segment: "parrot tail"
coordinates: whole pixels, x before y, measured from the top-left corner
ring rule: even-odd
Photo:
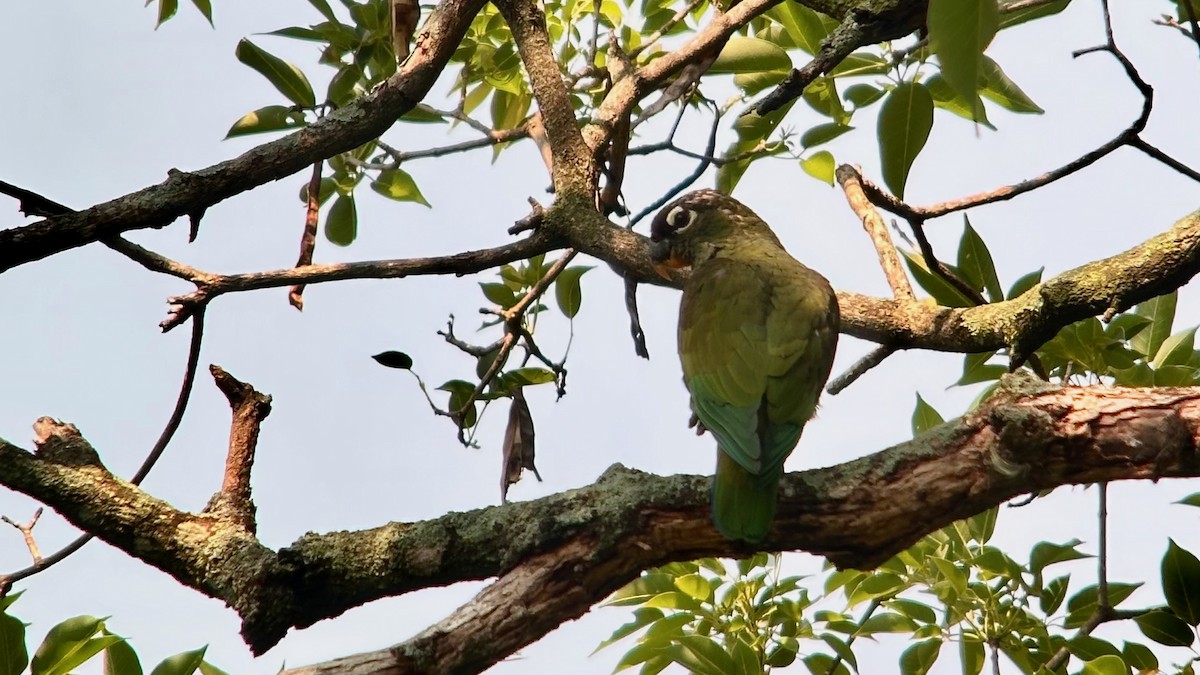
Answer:
[[[743,540],[750,543],[757,543],[765,538],[769,530],[775,513],[777,500],[778,476],[773,480],[748,472],[723,451],[718,451],[718,460],[712,495],[714,524],[723,535],[732,540]]]

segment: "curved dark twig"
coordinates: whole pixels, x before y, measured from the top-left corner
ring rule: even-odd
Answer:
[[[130,480],[133,485],[139,485],[150,472],[162,455],[177,431],[187,408],[197,372],[204,330],[204,312],[202,308],[192,315],[193,328],[190,341],[187,362],[183,379],[174,409],[158,439],[138,470]],[[4,575],[0,575],[0,597],[6,594],[14,583],[39,573],[72,555],[95,537],[89,533],[80,536],[59,550],[43,558],[32,566]]]

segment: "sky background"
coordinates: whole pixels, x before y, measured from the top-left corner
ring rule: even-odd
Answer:
[[[369,356],[389,348],[407,351],[430,384],[473,374],[474,364],[435,334],[454,313],[464,338],[477,326],[481,276],[362,281],[310,286],[303,314],[288,306],[285,288],[222,296],[209,309],[202,364],[216,363],[275,398],[253,468],[260,537],[267,546],[284,547],[301,535],[428,518],[496,503],[504,411],[487,412],[474,450],[459,446],[449,421],[432,416],[411,376],[376,365]],[[8,100],[0,109],[0,178],[80,209],[162,181],[170,169],[196,170],[236,155],[268,138],[221,140],[236,118],[282,99],[267,82],[233,57],[239,38],[320,19],[304,1],[215,2],[215,31],[189,6],[156,32],[154,12],[137,2],[8,2],[0,37],[10,56],[0,68]],[[155,275],[102,246],[93,244],[0,275],[0,437],[31,448],[31,422],[45,414],[76,424],[114,472],[128,476],[140,464],[175,404],[190,328],[160,334],[168,297],[191,289],[177,279]],[[543,484],[529,479],[511,488],[511,499],[531,499],[590,483],[614,462],[659,474],[711,472],[713,441],[691,435],[674,343],[678,292],[644,287],[639,296],[652,360],[633,355],[619,279],[601,263],[583,278],[583,307],[575,322],[567,397],[556,403],[551,386],[529,390]],[[29,623],[31,649],[57,621],[79,614],[110,616],[110,629],[131,639],[147,670],[165,656],[208,644],[208,660],[234,674],[261,673],[380,648],[408,638],[470,598],[484,584],[465,583],[376,602],[289,636],[258,660],[241,644],[234,612],[101,542],[94,542],[67,561],[17,586],[27,592],[11,611]],[[992,108],[993,133],[939,111],[932,135],[908,182],[909,203],[926,204],[1011,183],[1059,166],[1114,136],[1136,116],[1141,101],[1110,56],[1069,54],[1104,39],[1097,2],[1077,0],[1062,15],[1000,34],[988,52],[1047,113],[1021,117]],[[1199,206],[1200,187],[1135,151],[1124,149],[1071,178],[1013,201],[971,210],[970,220],[989,244],[1004,285],[1043,265],[1048,276],[1143,242]],[[434,208],[395,203],[360,190],[358,241],[344,250],[319,240],[317,262],[444,254],[508,242],[507,226],[527,213],[526,196],[545,199],[546,174],[531,143],[507,149],[493,165],[490,150],[405,165]],[[911,352],[896,354],[837,397],[828,397],[787,466],[795,470],[841,463],[906,439],[916,391],[948,417],[961,413],[979,389],[946,387],[960,374],[961,355]],[[845,290],[888,295],[873,249],[840,192],[805,176],[794,161],[762,161],[750,169],[735,193],[771,224],[791,252]],[[296,195],[307,171],[209,208],[197,243],[187,244],[186,224],[130,234],[132,240],[204,270],[233,273],[289,267],[295,260],[304,214]],[[1193,167],[1200,166],[1195,114],[1200,73],[1195,46],[1149,20],[1173,7],[1164,1],[1116,5],[1117,41],[1156,89],[1156,108],[1144,137]],[[1199,512],[1169,503],[1200,488],[1194,481],[1113,485],[1110,493],[1113,581],[1154,578],[1168,534],[1188,549],[1200,550]],[[219,487],[228,433],[228,405],[202,369],[182,428],[144,488],[180,508],[198,511]],[[619,608],[593,611],[492,669],[491,673],[608,673],[623,649],[587,654],[629,615]],[[1094,551],[1095,489],[1065,488],[1027,507],[1003,510],[995,542],[1020,561],[1036,541],[1081,538]],[[692,170],[691,161],[662,156],[630,162],[625,198],[636,212]],[[876,108],[854,117],[856,129],[828,146],[840,162],[860,163],[868,177],[880,176],[874,133]],[[255,43],[302,66],[320,93],[333,70],[316,67],[316,46],[260,35]],[[384,138],[412,151],[474,136],[422,124],[393,130]],[[17,570],[30,562],[17,531],[0,528],[0,570]],[[539,344],[553,359],[561,355],[567,336],[565,320],[550,315],[539,324]],[[963,220],[954,214],[928,226],[938,252],[952,258]],[[54,551],[77,534],[49,513],[35,530],[43,552]],[[24,522],[37,504],[0,490],[0,513]],[[700,151],[709,120],[694,115],[683,127],[680,144]],[[843,337],[834,373],[842,372],[872,345]],[[1200,324],[1196,293],[1183,290],[1176,327]],[[892,640],[865,658],[887,672],[903,645]],[[799,104],[784,124],[801,131],[823,120]],[[799,554],[786,556],[787,569],[815,575],[821,561]],[[0,198],[0,228],[22,225],[15,201]],[[1162,596],[1153,583],[1133,595],[1131,606],[1154,605]],[[1093,564],[1068,565],[1081,587]],[[446,96],[451,83],[442,81],[432,95]]]

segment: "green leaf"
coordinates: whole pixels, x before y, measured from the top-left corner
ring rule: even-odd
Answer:
[[[1193,628],[1169,611],[1156,610],[1139,616],[1134,619],[1139,628],[1146,637],[1163,645],[1185,647],[1190,646],[1195,638]]]
[[[633,620],[617,628],[610,637],[601,642],[592,653],[593,654],[663,618],[664,614],[661,609],[642,607],[634,610],[634,616]]]
[[[306,123],[303,113],[286,106],[273,105],[261,108],[246,114],[237,120],[227,133],[225,139],[253,134],[300,128],[304,127]]]
[[[930,294],[939,305],[954,307],[967,307],[974,306],[975,302],[939,275],[934,274],[927,266],[922,256],[914,252],[903,249],[900,249],[909,270],[920,287]]]
[[[918,626],[911,618],[895,612],[882,612],[873,615],[859,626],[858,635],[871,635],[877,633],[911,633],[916,630]]]
[[[886,92],[882,89],[873,85],[862,83],[852,85],[844,90],[843,94],[843,98],[850,103],[857,109],[866,107],[883,97]]]
[[[775,71],[740,73],[734,74],[734,84],[748,96],[752,96],[768,88],[775,86],[784,80],[791,71],[785,70]]]
[[[817,152],[806,158],[802,158],[800,161],[801,168],[809,175],[831,186],[834,184],[836,168],[836,164],[834,156],[828,151],[824,150]]]
[[[1065,575],[1056,578],[1045,584],[1041,592],[1039,599],[1039,604],[1043,612],[1048,616],[1053,614],[1061,605],[1066,596],[1069,584],[1070,575]]]
[[[93,616],[81,615],[63,621],[51,628],[35,653],[31,665],[31,672],[37,675],[65,675],[100,651],[105,645],[97,647],[93,640],[95,635],[100,632],[104,625],[104,620]]]
[[[192,675],[201,665],[207,647],[203,647],[196,650],[182,653],[166,658],[151,671],[151,675]]]
[[[1043,109],[1039,106],[1007,76],[995,61],[984,55],[981,59],[982,83],[979,94],[1006,109],[1016,113],[1039,114],[1044,113]]]
[[[845,664],[837,663],[836,669],[834,668],[835,662],[833,657],[825,653],[817,652],[804,657],[803,661],[806,666],[813,675],[850,675],[850,671]]]
[[[331,79],[327,89],[326,99],[339,106],[345,106],[357,97],[356,87],[363,78],[363,71],[357,64],[351,63],[341,67]]]
[[[846,111],[838,94],[835,79],[830,76],[821,76],[808,85],[805,89],[802,96],[803,100],[819,113],[833,119],[836,124],[843,125],[849,124],[850,114]]]
[[[1105,655],[1085,663],[1080,675],[1128,675],[1129,668],[1119,655]]]
[[[318,203],[322,205],[335,193],[337,185],[336,181],[331,178],[327,177],[321,179],[318,198]],[[301,202],[307,204],[308,200],[308,191],[309,185],[307,181],[301,187],[298,195]]]
[[[1069,652],[1084,661],[1090,661],[1106,655],[1120,656],[1120,652],[1115,646],[1108,642],[1090,635],[1078,635],[1067,642]]]
[[[192,0],[193,4],[197,9],[206,19],[210,23],[210,27],[215,27],[212,16],[211,0]]]
[[[725,153],[727,157],[756,149],[772,134],[792,106],[792,101],[778,109],[762,117],[754,113],[739,116],[734,125],[738,140],[733,143]],[[725,194],[731,194],[752,160],[748,159],[742,161],[725,163],[718,170],[716,180],[716,189]]]
[[[999,14],[996,0],[930,0],[927,15],[927,23],[930,46],[938,58],[942,74],[949,85],[967,101],[976,101],[982,72],[981,57],[999,28]],[[977,105],[974,119],[981,121],[981,106]]]
[[[563,269],[555,281],[555,296],[558,307],[567,318],[572,319],[578,314],[581,304],[581,292],[580,277],[593,267],[590,266],[574,266]]]
[[[199,670],[202,675],[228,675],[230,674],[212,664],[206,661],[202,661],[199,666]]]
[[[1082,542],[1076,538],[1062,544],[1054,544],[1042,541],[1035,545],[1031,551],[1029,564],[1030,570],[1036,577],[1040,577],[1043,569],[1051,564],[1090,557],[1090,555],[1080,552],[1075,548]]]
[[[1091,585],[1079,591],[1069,599],[1067,604],[1068,614],[1063,627],[1070,628],[1076,628],[1083,625],[1094,613],[1098,605],[1098,589],[1097,585]],[[1116,583],[1110,582],[1108,586],[1108,599],[1110,606],[1115,607],[1129,597],[1141,584]]]
[[[235,53],[239,60],[264,76],[289,100],[302,107],[312,107],[316,105],[315,95],[311,86],[304,74],[297,67],[278,58],[261,49],[246,39],[241,39],[238,44]]]
[[[1037,4],[1010,12],[1003,12],[999,22],[1001,30],[1039,18],[1059,13],[1067,7],[1071,0],[1054,0],[1044,4]],[[1009,0],[1005,4],[1017,4],[1018,0]]]
[[[941,639],[929,639],[915,644],[904,651],[900,657],[900,671],[905,675],[925,675],[931,668],[938,657],[942,643]]]
[[[1005,298],[1012,299],[1020,296],[1041,282],[1042,274],[1043,276],[1044,267],[1026,274],[1017,279],[1013,284]]]
[[[841,658],[842,662],[846,663],[857,672],[858,664],[856,656],[849,644],[838,637],[830,633],[825,633],[820,636],[823,641],[833,650],[835,654]]]
[[[923,623],[936,623],[937,619],[936,614],[933,609],[924,603],[913,600],[901,598],[898,598],[887,601],[886,606],[916,621]]]
[[[525,367],[508,371],[492,382],[492,391],[503,396],[515,390],[522,387],[548,383],[555,381],[554,372],[538,367]]]
[[[853,130],[853,127],[834,122],[817,125],[804,132],[800,139],[800,143],[803,148],[809,148],[826,143],[849,131]]]
[[[1147,357],[1152,357],[1157,354],[1162,344],[1171,334],[1175,316],[1177,301],[1177,292],[1172,292],[1138,304],[1133,312],[1151,320],[1150,327],[1137,334],[1131,341],[1131,347]]]
[[[986,363],[997,353],[993,351],[965,355],[962,372],[960,379],[954,383],[957,387],[981,382],[997,380],[1007,372],[1007,368],[1003,365]]]
[[[484,295],[489,301],[506,309],[517,303],[517,299],[515,293],[505,284],[497,282],[480,282],[480,286]]]
[[[143,671],[136,653],[126,639],[122,638],[108,647],[105,651],[104,662],[104,675],[142,675]]]
[[[400,168],[381,171],[376,179],[371,182],[371,188],[376,192],[390,199],[405,202],[415,202],[430,208],[430,203],[425,199],[412,177]]]
[[[796,2],[787,2],[777,5],[767,12],[767,16],[780,24],[792,44],[811,55],[815,55],[819,50],[823,41],[837,24],[834,20]]]
[[[1197,328],[1193,328],[1174,334],[1163,341],[1153,358],[1152,365],[1156,368],[1174,365],[1186,365],[1191,358],[1194,348],[1194,339]]]
[[[1161,564],[1161,573],[1163,593],[1171,610],[1181,619],[1193,626],[1200,624],[1200,560],[1189,551],[1177,545],[1173,539],[1169,539],[1168,548],[1163,557]]]
[[[762,675],[764,671],[759,659],[758,652],[747,644],[741,637],[732,636],[731,657],[736,665],[730,675]]]
[[[158,12],[156,29],[172,18],[176,14],[178,7],[178,0],[159,0]]]
[[[886,97],[879,115],[878,126],[878,135],[883,178],[890,190],[898,197],[903,198],[906,184],[913,162],[926,143],[933,123],[933,102],[928,90],[920,83],[904,82],[893,89]]]
[[[456,379],[445,382],[437,389],[449,392],[449,397],[447,405],[447,410],[461,428],[466,429],[474,426],[478,418],[477,401],[473,401],[468,407],[467,403],[476,387],[474,383]]]
[[[916,403],[912,417],[912,427],[913,435],[917,436],[945,422],[944,418],[918,394],[916,396]]]
[[[1159,663],[1157,658],[1149,648],[1139,643],[1125,642],[1122,651],[1122,656],[1125,662],[1139,672],[1153,671],[1158,669]]]
[[[6,613],[0,613],[0,675],[21,675],[29,661],[28,653],[25,643],[25,624],[20,620]]]
[[[671,575],[658,572],[648,572],[616,591],[605,604],[614,606],[643,604],[654,596],[674,589],[674,579]]]
[[[1187,496],[1174,503],[1190,506],[1200,507],[1200,491]]]
[[[979,544],[986,544],[991,538],[994,532],[998,517],[999,507],[992,507],[966,520],[972,538]]]
[[[965,675],[979,675],[984,667],[986,657],[983,643],[981,641],[964,636],[960,642],[960,654],[961,672]]]
[[[971,225],[967,216],[964,213],[964,232],[960,242],[957,257],[957,267],[976,290],[982,291],[986,290],[990,302],[1002,301],[1004,297],[991,255],[985,243]]]
[[[953,89],[940,73],[936,73],[925,79],[923,83],[929,91],[935,106],[965,119],[973,121],[992,130],[996,128],[987,117],[986,108],[977,94],[971,99],[966,98],[960,93]]]
[[[339,246],[347,246],[353,242],[356,237],[357,229],[357,217],[355,201],[353,195],[339,195],[326,216],[325,225],[325,235],[330,242]]]
[[[786,51],[774,43],[757,38],[745,37],[731,37],[707,72],[714,74],[728,74],[777,71],[785,71],[792,69],[792,62]]]
[[[675,662],[687,668],[698,675],[727,675],[734,671],[734,664],[732,659],[718,643],[707,637],[699,635],[685,635],[679,638],[671,651],[671,655]]]
[[[338,21],[332,9],[326,0],[308,0],[310,4],[330,22],[337,23]]]
[[[707,579],[701,574],[695,573],[682,576],[675,579],[675,586],[681,591],[695,599],[702,602],[711,600],[713,590]]]

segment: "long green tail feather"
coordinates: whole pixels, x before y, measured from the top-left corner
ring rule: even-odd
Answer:
[[[719,451],[717,468],[712,495],[714,524],[726,538],[754,543],[762,541],[768,533],[775,513],[777,500],[778,476],[771,478],[752,474],[741,467],[723,451]]]

